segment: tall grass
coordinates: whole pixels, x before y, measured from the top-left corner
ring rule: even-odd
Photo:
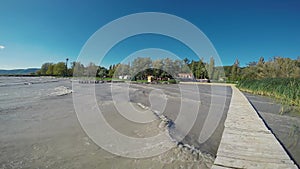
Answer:
[[[257,80],[249,79],[240,81],[237,85],[238,88],[243,91],[249,92],[255,94],[264,95],[274,97],[280,101],[287,104],[296,106],[300,106],[300,79],[288,78],[266,78],[268,79]]]

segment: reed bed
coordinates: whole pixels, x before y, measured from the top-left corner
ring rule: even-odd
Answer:
[[[251,93],[256,94],[274,97],[280,101],[280,102],[294,106],[300,107],[300,79],[288,78],[267,78],[265,79],[258,80],[252,79],[248,79],[240,81],[237,85],[238,88],[243,91]]]

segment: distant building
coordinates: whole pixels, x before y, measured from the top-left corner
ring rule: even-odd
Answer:
[[[153,81],[154,77],[155,76],[147,76],[148,82],[151,83]]]
[[[208,79],[196,79],[197,82],[201,82],[210,83],[210,80]]]
[[[226,80],[226,77],[219,77],[218,81],[223,82],[227,81]]]
[[[120,79],[128,80],[132,78],[131,77],[130,75],[120,75],[119,78]]]
[[[192,73],[178,73],[178,78],[187,79],[194,79],[194,77]]]

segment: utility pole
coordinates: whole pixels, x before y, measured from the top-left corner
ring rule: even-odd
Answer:
[[[65,71],[65,76],[68,76],[68,65],[67,67],[68,61],[70,59],[66,58],[66,62]]]

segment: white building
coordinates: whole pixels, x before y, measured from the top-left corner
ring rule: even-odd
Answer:
[[[119,76],[119,80],[120,79],[128,80],[131,79],[131,76],[129,75],[123,75]]]
[[[178,78],[190,79],[194,79],[194,77],[192,73],[178,73]]]

